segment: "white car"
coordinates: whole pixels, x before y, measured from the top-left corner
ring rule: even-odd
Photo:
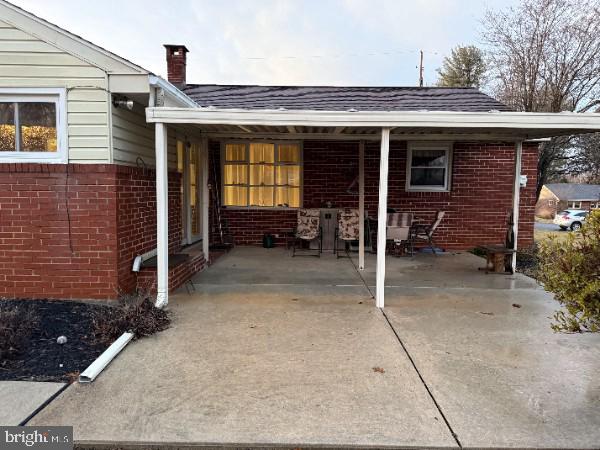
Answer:
[[[559,226],[563,231],[569,228],[574,231],[580,230],[588,215],[588,211],[571,209],[557,213],[554,219],[554,223]]]

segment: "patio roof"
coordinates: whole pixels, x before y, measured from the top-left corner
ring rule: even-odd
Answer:
[[[229,136],[234,137],[328,138],[339,139],[380,139],[381,128],[391,128],[391,139],[447,139],[514,140],[535,139],[600,131],[600,113],[535,113],[502,111],[476,112],[446,111],[359,111],[263,109],[229,109],[210,107],[187,108],[151,107],[146,110],[147,121],[151,123],[177,123],[194,124],[209,137]]]

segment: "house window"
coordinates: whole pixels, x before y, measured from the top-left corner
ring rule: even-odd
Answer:
[[[581,209],[581,201],[569,201],[568,204],[568,208],[573,209]]]
[[[201,239],[201,200],[200,177],[200,150],[198,145],[194,143],[187,143],[181,140],[177,140],[177,169],[181,176],[180,196],[182,207],[182,244],[190,244]]]
[[[44,162],[64,162],[66,158],[66,132],[64,100],[64,90],[34,89],[16,89],[0,89],[0,161],[7,162],[39,161]]]
[[[451,145],[447,143],[411,143],[408,148],[407,161],[407,176],[406,187],[407,191],[448,191],[450,188],[450,173],[452,154]]]
[[[590,205],[590,209],[600,209],[600,202],[591,202]]]
[[[301,206],[302,172],[302,151],[300,143],[256,142],[233,142],[225,144],[222,152],[223,166],[223,176],[222,181],[224,206],[264,208],[296,208]]]

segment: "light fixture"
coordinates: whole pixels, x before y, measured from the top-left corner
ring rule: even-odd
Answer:
[[[134,106],[134,102],[126,97],[117,97],[115,96],[112,103],[115,108],[125,108],[129,110],[132,110]]]

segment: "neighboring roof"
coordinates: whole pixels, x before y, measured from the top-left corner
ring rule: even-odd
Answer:
[[[568,201],[575,201],[588,200],[592,201],[596,200],[600,200],[600,185],[564,183],[554,183],[552,184],[546,184],[545,187],[551,191],[559,200]]]
[[[510,111],[507,106],[474,88],[402,87],[337,87],[315,86],[268,86],[246,85],[197,85],[189,84],[182,90],[202,107],[212,107],[226,109],[249,109],[253,110],[270,109],[335,111],[415,111],[426,110],[431,111],[486,112],[491,110]]]
[[[148,74],[150,71],[95,44],[31,13],[5,0],[0,0],[0,20],[10,24],[58,48],[74,55],[91,64],[111,72],[117,71],[121,73],[125,70]]]

